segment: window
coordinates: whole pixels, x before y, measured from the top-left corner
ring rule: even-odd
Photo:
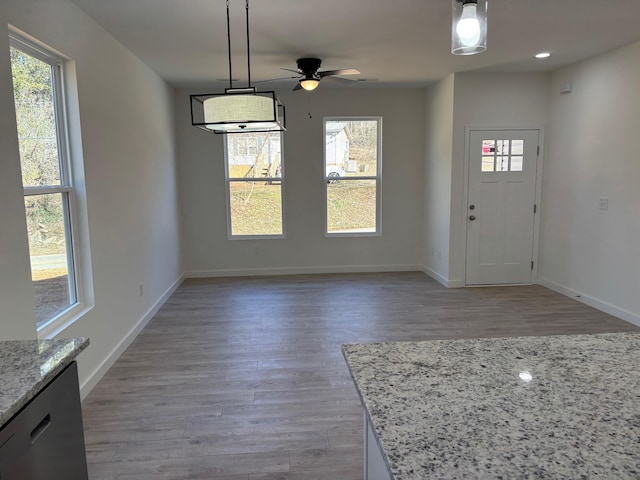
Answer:
[[[76,202],[70,162],[63,82],[63,60],[45,49],[12,34],[10,38],[10,53],[19,147],[32,276],[35,298],[37,328],[40,335],[46,336],[68,321],[74,307],[79,307],[81,294],[78,279],[77,230],[73,221],[76,214]]]
[[[382,119],[378,116],[364,118],[339,118],[325,119],[324,124],[325,146],[326,220],[326,235],[375,235],[380,233],[380,219],[381,201],[380,197],[381,177],[381,127]]]
[[[519,140],[515,139],[511,140],[492,139],[482,141],[482,158],[481,171],[486,172],[523,171],[524,151],[524,140]]]
[[[282,138],[280,131],[269,133],[242,133],[225,135],[225,154],[228,208],[228,229],[230,238],[255,237],[284,237],[283,210],[283,168],[281,148]]]

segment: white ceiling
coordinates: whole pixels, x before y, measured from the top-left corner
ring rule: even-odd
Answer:
[[[322,69],[357,68],[363,73],[353,78],[367,79],[350,88],[361,88],[365,86],[413,86],[426,85],[451,73],[471,70],[496,71],[538,71],[551,70],[640,39],[640,0],[489,0],[488,19],[488,51],[474,56],[454,56],[450,54],[451,0],[250,0],[251,71],[253,81],[288,76],[279,67],[295,68],[295,59],[305,56],[317,56],[323,60]],[[72,0],[81,8],[162,77],[175,86],[225,85],[215,79],[228,79],[226,0]],[[235,86],[246,85],[245,0],[229,0],[231,8],[231,34],[233,58],[233,76],[241,80]],[[295,86],[295,80],[286,80],[265,85],[273,88]],[[532,57],[540,51],[552,52],[550,59],[538,60]]]

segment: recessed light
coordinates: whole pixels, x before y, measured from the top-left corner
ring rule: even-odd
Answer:
[[[535,55],[535,57],[539,59],[546,58],[550,57],[551,54],[548,52],[542,52]]]

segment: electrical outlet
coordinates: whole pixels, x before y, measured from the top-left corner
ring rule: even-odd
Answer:
[[[599,210],[603,210],[604,211],[608,210],[608,197],[600,197],[599,200]]]
[[[142,283],[140,283],[139,286],[139,293],[140,297],[143,297],[144,292],[144,288]]]

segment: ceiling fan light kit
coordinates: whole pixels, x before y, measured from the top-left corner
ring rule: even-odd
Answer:
[[[307,77],[308,78],[301,79],[299,82],[300,86],[304,89],[308,91],[312,91],[312,90],[316,89],[319,84],[319,80],[312,77],[311,78]]]
[[[190,95],[192,125],[207,131],[220,134],[260,132],[274,132],[286,130],[285,108],[273,91],[258,92],[256,88],[251,86],[249,35],[249,0],[246,0],[246,28],[248,85],[243,88],[234,88],[233,83],[230,40],[230,29],[229,0],[226,1],[229,69],[229,87],[222,93]]]
[[[483,52],[487,49],[487,16],[488,0],[452,0],[452,38],[451,53],[455,55],[471,55]]]

